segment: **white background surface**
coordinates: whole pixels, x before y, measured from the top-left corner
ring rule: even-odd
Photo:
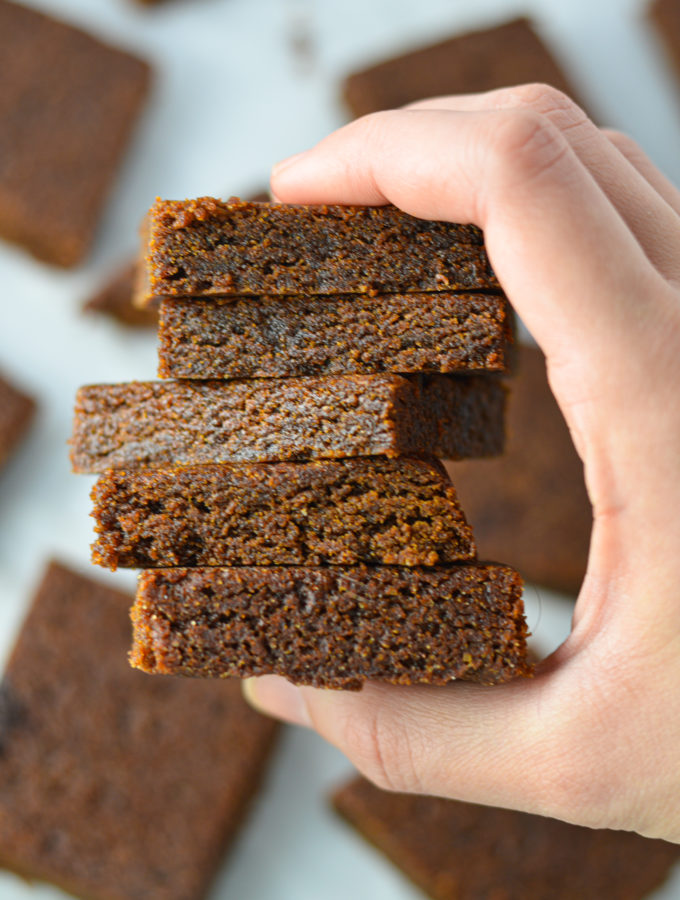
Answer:
[[[85,266],[68,274],[36,263],[18,250],[0,244],[1,312],[0,365],[39,399],[42,411],[23,449],[0,474],[0,655],[8,650],[47,558],[53,555],[87,572],[89,564],[91,478],[70,475],[66,447],[74,392],[79,383],[154,378],[156,364],[154,335],[132,333],[102,319],[82,317],[79,305],[135,246],[137,222],[154,197],[245,194],[265,187],[271,162],[311,144],[346,119],[338,98],[340,77],[357,66],[464,28],[482,26],[520,12],[529,11],[584,96],[600,113],[601,121],[632,133],[667,174],[680,184],[680,94],[659,45],[643,18],[644,4],[635,0],[548,0],[519,3],[503,0],[296,0],[177,0],[146,11],[127,0],[35,0],[34,4],[148,58],[157,69],[153,96],[105,215],[94,251]],[[211,896],[212,900],[343,900],[347,897],[398,900],[422,896],[327,811],[323,795],[350,771],[348,762],[310,733],[288,730],[263,794]],[[556,645],[569,628],[570,606],[564,600],[528,590],[529,621],[543,650]],[[9,875],[0,874],[1,900],[44,900],[65,896],[47,886],[32,887]],[[305,29],[313,56],[305,63],[295,51],[294,35]],[[132,573],[91,572],[125,587],[133,586]],[[680,873],[654,898],[680,899]]]

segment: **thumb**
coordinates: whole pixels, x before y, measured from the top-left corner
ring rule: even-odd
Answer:
[[[490,688],[460,682],[446,687],[412,686],[406,687],[369,683],[359,692],[336,691],[294,686],[281,677],[271,676],[249,679],[245,687],[246,697],[257,709],[295,724],[311,727],[346,754],[362,773],[380,787],[391,790],[432,794],[520,809],[575,820],[584,819],[572,773],[567,774],[562,761],[568,759],[570,743],[557,723],[552,723],[543,698],[546,679],[540,672],[533,680],[519,680]],[[592,777],[584,777],[584,788],[592,802]],[[584,769],[593,771],[587,760]]]

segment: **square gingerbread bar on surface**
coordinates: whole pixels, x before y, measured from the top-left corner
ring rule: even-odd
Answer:
[[[151,468],[221,462],[258,462],[383,455],[427,455],[448,458],[475,457],[503,452],[505,387],[495,376],[452,376],[349,375],[323,378],[262,379],[229,381],[164,381],[85,386],[77,392],[71,456],[74,471],[98,473],[111,469]]]
[[[4,464],[26,432],[35,414],[36,404],[32,398],[16,387],[5,377],[0,373],[0,467]]]
[[[161,303],[159,331],[159,376],[175,378],[280,377],[388,372],[398,373],[425,372],[508,371],[513,316],[506,298],[501,295],[460,294],[445,292],[422,294],[312,296],[170,300]]]
[[[205,896],[228,843],[239,826],[260,779],[275,735],[275,725],[246,706],[237,681],[199,682],[194,680],[149,678],[131,669],[126,659],[130,641],[129,596],[53,563],[48,569],[23,626],[0,687],[0,863],[26,877],[52,882],[72,893],[95,900],[198,900]]]
[[[459,34],[437,43],[406,52],[349,75],[343,83],[342,90],[345,101],[353,116],[357,117],[382,110],[398,108],[414,101],[451,94],[477,93],[524,83],[543,82],[554,86],[579,102],[575,91],[551,53],[535,32],[530,21],[521,17],[490,28]]]
[[[368,458],[345,460],[321,460],[305,463],[223,464],[135,471],[110,471],[99,479],[92,492],[97,538],[93,546],[93,561],[112,568],[122,567],[328,565],[381,564],[404,565],[433,565],[475,559],[475,544],[445,469],[437,460]]]
[[[256,567],[151,569],[142,573],[132,616],[135,633],[131,662],[147,672],[212,677],[280,674],[295,683],[331,688],[358,689],[368,680],[402,684],[446,684],[458,678],[490,685],[532,673],[527,654],[521,578],[509,567],[482,563],[456,566],[417,568],[380,566],[328,567]]]
[[[448,468],[476,537],[483,558],[500,559],[516,568],[528,582],[575,595],[580,589],[586,569],[592,525],[592,509],[586,489],[582,462],[575,449],[569,431],[548,383],[544,356],[540,350],[527,346],[517,346],[518,365],[507,403],[507,442],[504,454],[494,460],[481,460],[473,464],[463,462],[450,464]]]
[[[311,206],[246,202],[236,198],[226,201],[206,197],[184,201],[157,201],[147,215],[142,248],[146,269],[135,300],[139,305],[173,297],[284,294],[416,293],[442,290],[499,291],[499,284],[489,264],[480,230],[473,226],[417,219],[393,207]]]
[[[332,800],[337,811],[433,900],[486,900],[490,898],[513,900],[642,900],[665,881],[674,863],[680,859],[679,846],[624,831],[595,830],[529,814],[432,797],[383,791],[362,778],[357,778],[338,789]]]
[[[23,246],[41,260],[61,266],[72,266],[80,262],[91,244],[102,210],[148,90],[151,72],[146,62],[105,44],[78,29],[22,5],[0,0],[0,57],[3,63],[0,84],[0,236]]]

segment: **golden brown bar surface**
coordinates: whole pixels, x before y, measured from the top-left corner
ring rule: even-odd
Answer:
[[[213,462],[258,462],[358,456],[434,455],[449,458],[495,454],[502,451],[505,389],[495,376],[448,376],[353,375],[322,378],[265,379],[237,381],[159,381],[83,387],[78,391],[71,454],[75,472],[102,472],[110,468],[152,468]]]
[[[168,300],[161,304],[159,330],[159,376],[177,378],[281,377],[359,373],[461,372],[480,371],[506,372],[512,332],[511,310],[503,295],[457,294],[449,292],[432,292],[428,294],[413,294],[313,296]]]
[[[97,539],[93,547],[93,561],[105,566],[143,568],[180,566],[275,565],[351,565],[355,564],[432,565],[474,559],[475,544],[447,474],[438,460],[373,457],[347,460],[320,460],[306,463],[218,464],[160,470],[110,471],[99,479],[92,492]]]

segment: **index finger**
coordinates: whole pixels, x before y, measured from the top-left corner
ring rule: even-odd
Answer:
[[[617,349],[617,337],[627,346],[632,323],[638,324],[641,296],[649,295],[652,284],[662,282],[624,221],[558,129],[544,117],[527,109],[466,112],[443,110],[400,110],[367,116],[330,135],[311,150],[274,170],[271,187],[280,201],[310,203],[375,204],[390,202],[417,217],[474,223],[482,227],[491,261],[507,294],[553,364],[582,353],[611,373],[615,361],[602,344],[602,334],[609,334],[608,345]]]

